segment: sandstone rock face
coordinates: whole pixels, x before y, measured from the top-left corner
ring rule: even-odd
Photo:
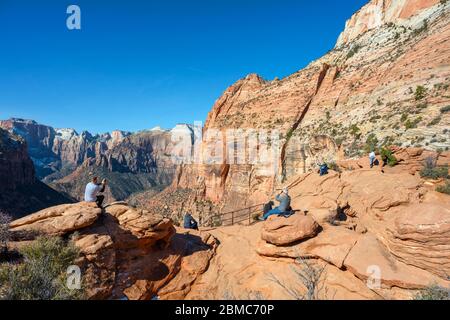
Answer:
[[[53,205],[70,202],[70,200],[62,196],[52,189],[37,180],[35,176],[34,166],[27,151],[26,143],[23,139],[0,128],[0,211],[3,211],[17,218],[40,209]]]
[[[281,246],[291,244],[298,241],[313,237],[318,233],[319,226],[310,216],[294,215],[288,218],[272,216],[265,222],[261,235],[261,238],[269,243]]]
[[[24,138],[27,142],[30,155],[35,160],[38,178],[42,178],[53,173],[61,168],[64,162],[68,165],[76,165],[82,163],[86,156],[94,156],[94,139],[89,133],[83,132],[80,136],[75,130],[69,129],[65,129],[57,130],[51,127],[39,124],[36,121],[13,118],[12,119],[0,121],[0,127]]]
[[[33,163],[28,155],[25,141],[19,137],[8,133],[8,132],[0,128],[0,178],[1,182],[0,187],[0,191],[3,192],[8,189],[13,190],[22,185],[28,185],[32,184],[36,181],[34,171]]]
[[[421,11],[434,6],[439,3],[439,0],[402,0],[398,1],[392,0],[372,0],[362,8],[347,21],[345,28],[338,40],[336,46],[341,46],[349,43],[366,32],[377,28],[388,23],[400,23],[404,20],[416,15],[420,14]]]
[[[229,162],[221,164],[199,163],[180,167],[173,187],[183,189],[203,189],[205,200],[211,201],[225,212],[261,204],[268,201],[275,189],[300,174],[317,170],[316,162],[339,162],[345,158],[357,158],[367,153],[367,139],[376,140],[376,145],[399,145],[395,152],[401,163],[395,170],[404,171],[402,167],[408,168],[411,173],[417,172],[426,157],[439,149],[444,150],[450,147],[447,128],[450,124],[449,113],[441,112],[441,108],[447,105],[448,88],[446,84],[450,75],[448,48],[450,39],[449,16],[450,2],[441,4],[438,0],[415,0],[385,1],[373,0],[351,19],[339,40],[336,48],[305,68],[281,80],[267,81],[254,74],[245,77],[229,87],[216,102],[208,115],[205,125],[202,146],[213,149],[214,139],[208,139],[207,132],[214,128],[222,134],[224,148],[232,142],[226,139],[227,129],[253,129],[279,132],[279,155],[273,162],[276,166],[270,172],[263,164]],[[259,150],[275,145],[265,140],[257,142]],[[357,168],[369,166],[368,159],[351,164]],[[416,94],[417,88],[426,90],[424,96]],[[243,134],[233,142],[248,140]],[[422,150],[422,154],[414,153],[413,149]],[[448,158],[442,156],[442,163],[448,162]],[[317,213],[325,219],[326,212]]]
[[[75,245],[80,248],[81,256],[76,263],[82,268],[82,275],[89,299],[117,299],[121,298],[134,299],[151,299],[164,287],[163,298],[183,298],[190,291],[190,286],[207,268],[217,245],[215,239],[208,234],[195,232],[176,231],[172,224],[171,220],[144,210],[135,209],[123,204],[113,204],[102,211],[93,204],[87,203],[79,203],[50,208],[11,223],[11,229],[16,240],[29,240],[38,234],[56,236],[70,236],[75,230],[78,234],[74,237]]]
[[[450,276],[450,246],[448,242],[450,235],[450,205],[439,203],[421,203],[411,206],[409,212],[401,212],[396,219],[391,231],[390,237],[388,237],[388,243],[390,251],[400,260],[405,263],[426,270],[444,278]]]

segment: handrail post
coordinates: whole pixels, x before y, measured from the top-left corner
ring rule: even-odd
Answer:
[[[234,212],[232,212],[232,216],[231,223],[232,227],[234,224]]]

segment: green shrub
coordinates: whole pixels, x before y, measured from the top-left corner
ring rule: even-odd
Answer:
[[[450,105],[448,106],[443,107],[440,109],[441,113],[445,113],[450,112]]]
[[[429,124],[428,122],[428,126],[431,126],[439,124],[442,119],[439,115],[438,117],[434,118]]]
[[[379,142],[375,134],[373,133],[372,133],[367,137],[365,146],[364,147],[364,151],[367,153],[376,150]]]
[[[66,242],[60,238],[56,237],[39,237],[32,243],[18,250],[23,257],[23,262],[15,265],[9,264],[2,265],[0,269],[0,298],[10,300],[64,300],[79,299],[83,298],[83,290],[70,290],[66,285],[66,273],[69,266],[73,265],[75,260],[79,255],[79,251],[75,246],[72,241]]]
[[[355,55],[361,48],[361,46],[357,44],[353,46],[350,50],[347,55],[347,59],[349,59]]]
[[[337,137],[335,140],[335,142],[337,146],[341,146],[345,139],[344,137]]]
[[[400,120],[402,123],[406,121],[408,118],[408,114],[407,113],[403,113]]]
[[[288,140],[292,138],[294,132],[295,131],[291,128],[288,132],[286,136],[287,141]]]
[[[448,166],[442,166],[438,167],[436,164],[436,160],[432,157],[428,157],[425,161],[423,169],[420,172],[421,177],[426,178],[428,178],[436,180],[440,178],[448,178]]]
[[[358,126],[356,124],[352,124],[349,129],[350,129],[350,133],[355,136],[359,134],[360,134],[360,130]]]
[[[446,288],[440,286],[435,284],[428,287],[420,291],[414,298],[414,300],[436,300],[434,301],[441,300],[450,300],[450,289]]]
[[[450,195],[450,181],[447,180],[445,184],[446,185],[438,186],[436,189],[436,191],[442,193]]]
[[[416,118],[416,119],[412,121],[409,118],[405,123],[405,129],[406,129],[409,130],[407,129],[417,128],[417,125],[423,120],[421,119],[423,118],[420,117]]]
[[[421,100],[426,97],[427,89],[423,86],[417,86],[416,88],[415,95],[415,99],[416,101]]]
[[[380,152],[381,157],[383,161],[384,162],[385,162],[391,167],[395,166],[398,162],[397,158],[392,154],[392,151],[386,148],[382,148]]]
[[[0,212],[0,254],[6,253],[7,249],[7,244],[10,238],[9,225],[12,219],[9,215],[1,211]]]
[[[332,161],[326,163],[329,169],[337,172],[340,173],[342,172],[341,168],[338,166],[336,162]]]

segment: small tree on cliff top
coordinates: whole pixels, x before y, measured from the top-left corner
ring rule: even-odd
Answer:
[[[7,252],[7,244],[10,238],[9,225],[12,219],[11,216],[7,215],[4,211],[0,211],[0,254],[5,252],[6,250]]]

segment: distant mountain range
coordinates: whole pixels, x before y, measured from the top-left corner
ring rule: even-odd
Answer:
[[[35,167],[37,178],[46,183],[69,198],[75,200],[82,200],[85,185],[94,174],[108,179],[110,183],[106,193],[108,201],[124,200],[134,193],[146,191],[160,191],[171,183],[176,168],[171,159],[171,151],[173,147],[171,140],[171,131],[181,131],[188,135],[193,134],[192,127],[186,124],[179,124],[170,131],[159,127],[134,133],[123,131],[116,131],[99,135],[93,135],[85,130],[80,134],[72,129],[58,129],[38,123],[32,120],[14,118],[0,121],[0,127],[7,131],[12,135],[21,137],[26,143],[29,155]]]

